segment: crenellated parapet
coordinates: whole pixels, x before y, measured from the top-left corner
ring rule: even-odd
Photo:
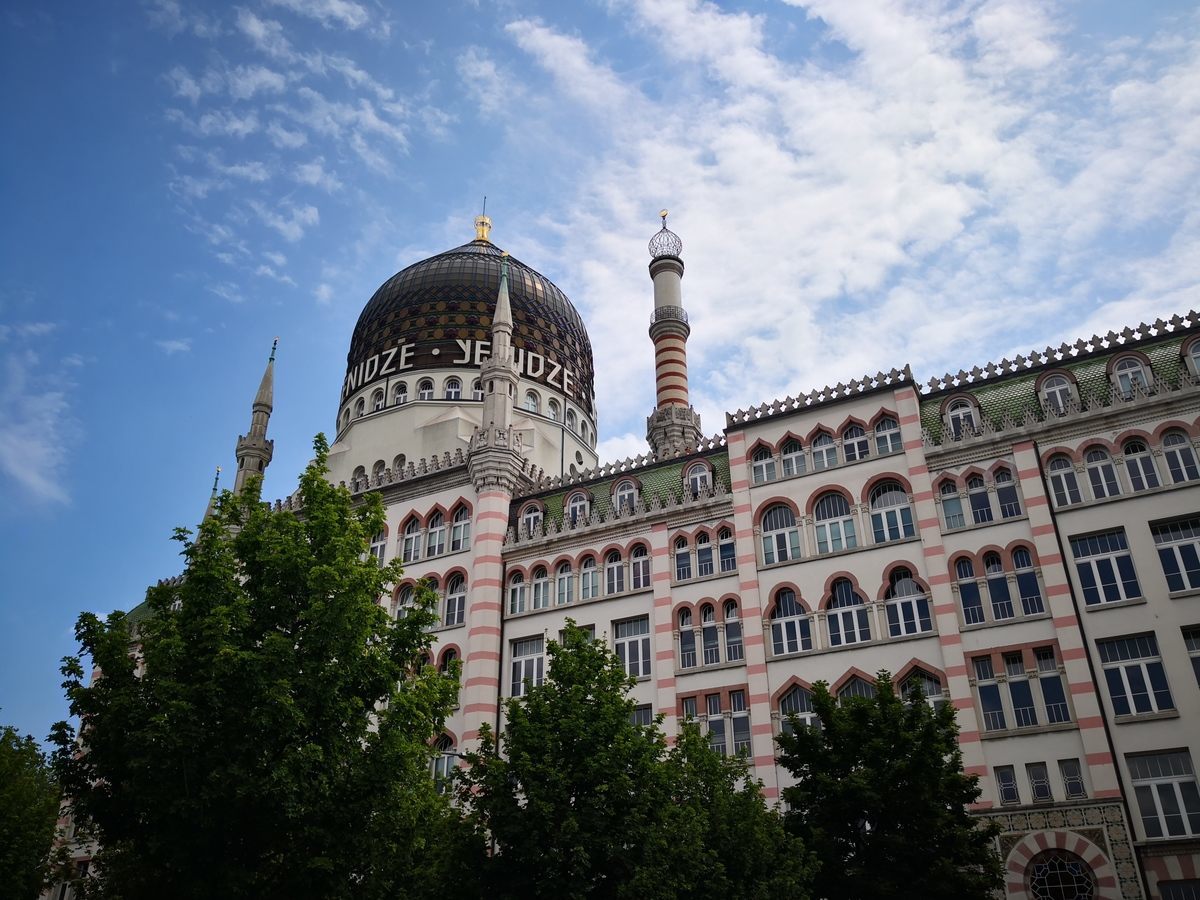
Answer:
[[[790,396],[767,403],[726,414],[727,427],[764,421],[779,415],[784,415],[884,389],[913,383],[913,376],[910,368],[907,364],[901,369],[892,369],[888,372],[881,372],[845,383],[825,387],[794,397]]]

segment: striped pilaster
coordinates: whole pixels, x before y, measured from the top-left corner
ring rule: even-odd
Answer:
[[[672,744],[679,727],[676,697],[674,618],[672,603],[670,570],[671,564],[667,523],[661,522],[652,526],[650,538],[651,573],[653,598],[653,629],[655,696],[655,712],[664,715],[663,730]]]
[[[463,673],[462,711],[465,720],[461,751],[466,752],[477,748],[480,725],[486,722],[496,727],[502,687],[501,659],[503,650],[502,643],[503,566],[502,547],[508,524],[510,497],[505,490],[489,490],[479,493],[474,528],[472,573],[467,611],[468,634]]]

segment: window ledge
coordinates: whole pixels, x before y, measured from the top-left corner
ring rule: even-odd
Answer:
[[[870,640],[798,651],[776,655],[768,651],[767,662],[787,660],[853,650],[865,647],[872,647],[922,639],[937,638],[939,633],[935,630],[931,630],[909,635],[903,635],[895,637],[878,637]],[[768,639],[768,647],[771,645]]]
[[[1022,514],[1006,518],[1000,517],[987,522],[977,523],[972,522],[955,528],[947,528],[942,530],[942,535],[952,535],[1014,522],[1028,521],[1028,515],[1023,512]]]
[[[1026,622],[1050,619],[1053,615],[1048,611],[1031,615],[1018,615],[1000,620],[988,620],[982,623],[964,624],[960,625],[960,631],[964,633]]]
[[[741,660],[729,662],[729,661],[713,664],[692,666],[693,667],[682,668],[676,665],[675,670],[676,676],[684,676],[726,669],[736,668],[745,666],[745,659]],[[793,654],[797,656],[806,655],[812,651],[806,651],[802,653]]]
[[[440,624],[433,628],[429,629],[428,633],[437,633],[449,631],[456,629],[465,627],[466,623],[464,618],[464,622],[459,624],[451,625]]]
[[[823,553],[817,553],[769,564],[763,564],[758,567],[760,571],[773,569],[795,564],[800,564],[844,556],[879,549],[896,547],[911,543],[920,543],[921,539],[918,534],[914,536],[880,543],[864,544],[851,548]]]
[[[1085,603],[1084,608],[1086,612],[1090,613],[1102,610],[1135,606],[1144,605],[1148,602],[1144,596],[1139,598],[1135,598],[1117,601],[1104,602],[1089,605]]]
[[[1137,498],[1144,497],[1183,487],[1196,486],[1200,481],[1175,482],[1163,483],[1157,487],[1140,490],[1132,490],[1112,496],[1095,499],[1082,500],[1078,502],[1055,507],[1056,510],[1065,511],[1097,506]]]
[[[750,474],[750,488],[756,488],[767,487],[778,483],[827,473],[877,460],[903,456],[903,448],[882,454],[874,453],[862,458],[848,462],[840,459],[836,465],[819,468],[806,468],[805,472],[800,472],[789,475],[779,474],[774,478],[757,482],[753,480],[752,461],[747,460],[747,469]],[[782,467],[778,457],[776,461],[780,469]]]
[[[1168,593],[1168,598],[1174,600],[1200,596],[1200,588],[1189,589],[1171,592]]]
[[[1035,726],[1024,728],[1011,728],[1000,730],[981,732],[981,740],[993,740],[1065,731],[1079,730],[1076,721]]]
[[[672,587],[688,585],[713,581],[721,578],[735,576],[738,574],[737,568],[726,571],[717,571],[710,575],[701,576],[697,576],[681,580],[677,579],[672,575],[671,582]]]
[[[1177,709],[1172,709],[1146,713],[1137,713],[1125,715],[1114,715],[1113,722],[1118,725],[1132,724],[1140,722],[1180,718],[1180,715]]]

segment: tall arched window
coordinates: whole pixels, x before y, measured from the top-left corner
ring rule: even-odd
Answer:
[[[449,626],[455,626],[462,625],[465,619],[466,583],[465,578],[460,574],[455,573],[447,582],[446,591],[444,625]]]
[[[768,448],[760,446],[755,451],[752,457],[752,478],[755,483],[762,483],[775,480],[776,476],[776,470],[774,457]]]
[[[680,668],[691,668],[696,666],[697,661],[695,632],[693,628],[693,617],[691,611],[683,608],[678,614],[679,641],[680,651]]]
[[[581,585],[581,599],[586,600],[597,599],[600,595],[600,577],[595,558],[591,556],[587,556],[582,560],[580,577]]]
[[[1012,554],[1013,565],[1015,570],[1017,587],[1024,614],[1028,616],[1044,613],[1045,609],[1039,582],[1029,550],[1022,547],[1017,547]]]
[[[651,579],[650,558],[645,545],[638,544],[631,551],[631,586],[633,590],[642,590],[651,588]]]
[[[781,458],[784,477],[802,474],[806,471],[806,463],[802,444],[794,438],[788,438],[781,447]]]
[[[557,569],[556,577],[557,605],[566,605],[574,601],[575,595],[574,575],[571,564],[567,562],[561,562]]]
[[[1061,454],[1053,457],[1048,461],[1048,469],[1056,506],[1061,507],[1081,502],[1081,495],[1074,467],[1070,459],[1066,456]]]
[[[1163,451],[1173,483],[1182,483],[1187,481],[1200,479],[1200,469],[1197,465],[1196,456],[1190,440],[1183,431],[1172,431],[1166,433],[1163,438]],[[1196,341],[1195,347],[1200,348],[1200,341]]]
[[[421,541],[421,529],[420,522],[414,517],[409,520],[404,529],[402,539],[402,552],[401,556],[403,562],[412,562],[420,559]]]
[[[577,417],[575,411],[571,409],[567,409],[565,417],[565,422],[567,429],[573,432],[577,432]]]
[[[366,470],[364,466],[359,466],[354,469],[351,477],[352,485],[352,489],[357,490],[365,486],[366,480]]]
[[[875,426],[875,434],[877,453],[881,455],[902,451],[902,439],[898,421],[890,416],[881,418]]]
[[[1002,518],[1011,518],[1021,515],[1022,511],[1018,492],[1011,472],[1005,468],[996,469],[994,477],[998,504]]]
[[[991,522],[994,518],[987,486],[983,478],[977,475],[969,476],[966,482],[969,500],[975,525]]]
[[[481,380],[479,379],[475,379],[472,384],[472,401],[481,402],[484,398],[484,392]]]
[[[396,405],[401,405],[407,402],[408,398],[408,389],[407,382],[401,381],[396,384],[393,389],[393,403]]]
[[[885,597],[890,636],[894,638],[931,631],[932,625],[929,601],[923,590],[915,581],[910,570],[904,567],[897,567],[889,574],[889,584]]]
[[[832,436],[822,431],[812,442],[813,470],[821,470],[837,466],[837,455],[836,444]]]
[[[445,552],[447,532],[444,515],[438,510],[429,517],[427,528],[426,553],[427,557],[437,556]]]
[[[1123,447],[1126,468],[1133,490],[1140,491],[1158,487],[1159,483],[1158,475],[1147,445],[1141,439],[1131,439],[1126,441]]]
[[[837,691],[837,698],[840,703],[853,698],[872,699],[876,696],[876,690],[874,685],[857,676],[853,676]]]
[[[590,505],[587,495],[582,492],[576,492],[568,498],[567,509],[567,515],[569,522],[572,526],[577,526],[585,523],[589,514],[589,509]]]
[[[819,720],[815,713],[812,693],[797,684],[779,699],[779,711],[782,719],[781,728],[784,734],[791,734],[797,726],[808,728],[819,727]]]
[[[731,529],[727,528],[721,528],[718,533],[719,568],[722,573],[734,571],[737,567],[736,548]]]
[[[624,593],[625,587],[625,569],[624,562],[619,551],[613,549],[605,557],[606,594]]]
[[[405,454],[399,454],[394,457],[392,465],[393,471],[399,478],[406,466],[406,458]]]
[[[451,534],[451,551],[456,552],[469,548],[471,524],[469,510],[464,506],[459,506],[455,511],[453,516]]]
[[[385,395],[383,390],[377,390],[373,393],[371,403],[372,411],[379,411],[383,409],[385,404]]]
[[[580,434],[581,438],[585,443],[590,444],[592,443],[588,424],[586,420],[581,420],[580,425]]]
[[[906,699],[915,699],[918,695],[936,709],[943,705],[947,702],[943,686],[939,678],[921,668],[914,668],[902,684],[900,693]]]
[[[373,535],[371,540],[369,554],[376,559],[377,563],[381,566],[383,565],[386,553],[387,533],[386,528]]]
[[[679,581],[690,579],[692,575],[690,544],[683,536],[677,538],[674,545],[675,579]]]
[[[509,614],[511,615],[525,612],[526,608],[526,586],[524,578],[521,573],[517,572],[512,574],[509,580]]]
[[[718,633],[714,608],[711,604],[703,604],[700,609],[701,627],[704,665],[714,665],[720,663],[720,650],[718,638]]]
[[[781,588],[776,592],[774,607],[771,616],[771,623],[773,652],[775,656],[780,656],[812,649],[811,620],[791,588]]]
[[[1007,579],[1000,555],[995,552],[990,552],[984,555],[983,560],[993,618],[998,621],[1012,618],[1015,614]]]
[[[956,440],[960,439],[965,435],[975,435],[976,429],[975,410],[973,405],[969,400],[959,398],[952,402],[947,411],[947,417],[952,437]]]
[[[854,589],[850,581],[846,579],[838,579],[833,583],[830,597],[827,607],[827,623],[830,645],[834,647],[869,641],[871,638],[868,613],[862,598]]]
[[[547,414],[551,421],[558,422],[561,418],[561,407],[557,400],[553,399],[549,399],[547,406]]]
[[[1120,489],[1113,463],[1107,451],[1100,448],[1094,448],[1086,454],[1085,461],[1093,496],[1097,499],[1119,495]]]
[[[956,580],[963,617],[964,625],[982,624],[985,620],[981,595],[976,578],[973,564],[970,559],[964,557],[957,560],[955,564]]]
[[[824,554],[857,547],[854,518],[848,502],[840,493],[828,492],[819,498],[814,509],[814,517],[816,521],[816,537],[818,554]]]
[[[847,463],[867,458],[869,454],[869,440],[863,428],[858,425],[851,425],[845,429],[842,436],[843,444],[843,452]]]
[[[1069,380],[1065,376],[1053,375],[1044,380],[1042,384],[1042,394],[1046,409],[1054,415],[1064,415],[1070,408],[1073,397]]]
[[[880,483],[871,490],[870,503],[874,540],[876,544],[913,537],[915,533],[912,512],[907,493],[899,482],[888,480]]]
[[[372,471],[372,483],[377,484],[381,483],[387,466],[383,460],[377,460],[373,466]]]
[[[405,585],[399,591],[396,596],[396,601],[395,618],[405,618],[413,608],[415,599],[415,593],[414,588],[410,585]]]
[[[696,537],[696,571],[697,577],[705,577],[714,574],[714,561],[711,540],[707,532],[700,532]]]
[[[686,477],[688,488],[694,497],[698,497],[711,488],[711,478],[709,469],[704,463],[695,463],[687,470]]]
[[[444,399],[453,401],[457,401],[461,399],[462,389],[461,381],[457,377],[453,377],[446,380],[444,384]]]
[[[431,762],[433,777],[436,789],[439,794],[444,794],[449,791],[452,783],[453,774],[457,764],[457,758],[453,743],[448,736],[443,735],[435,744],[435,753]]]
[[[542,530],[543,516],[542,508],[535,503],[525,507],[522,513],[521,524],[524,534],[531,536],[540,535]]]
[[[349,408],[343,411],[341,422],[341,428],[344,429],[349,423],[351,414]]]
[[[1113,368],[1113,373],[1116,387],[1120,395],[1126,399],[1130,399],[1136,394],[1149,394],[1149,380],[1142,362],[1135,357],[1125,357],[1117,362]]]
[[[635,483],[629,479],[625,479],[618,483],[614,491],[614,505],[619,514],[632,514],[635,510],[637,494]]]
[[[742,629],[737,601],[728,598],[723,605],[723,617],[725,625],[725,658],[727,662],[741,661],[744,657],[742,635]]]
[[[354,417],[359,418],[365,415],[366,407],[366,403],[364,398],[359,398],[356,402],[354,408]]]
[[[799,559],[801,555],[800,537],[794,514],[790,508],[783,504],[776,504],[768,509],[763,516],[761,528],[761,536],[764,564],[768,565],[789,560]]]
[[[550,584],[547,569],[543,566],[536,566],[531,574],[532,602],[532,608],[536,610],[550,608]]]
[[[530,390],[525,393],[524,406],[525,410],[532,413],[540,413],[540,397],[535,391]]]
[[[942,482],[939,488],[939,492],[946,529],[950,530],[964,527],[966,523],[962,503],[956,484],[948,479]]]
[[[422,379],[418,385],[418,400],[434,400],[434,388],[432,380],[428,379]]]

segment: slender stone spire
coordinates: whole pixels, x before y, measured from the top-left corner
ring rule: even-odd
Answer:
[[[682,301],[681,281],[684,271],[681,239],[666,227],[667,209],[660,212],[663,228],[650,240],[649,249],[652,259],[648,269],[654,285],[654,305],[649,332],[655,348],[656,392],[656,409],[647,420],[647,439],[655,454],[696,446],[702,434],[699,415],[690,404],[686,352],[686,342],[691,330]]]
[[[221,467],[217,466],[215,472],[213,484],[209,500],[204,515],[204,521],[211,517],[214,511],[218,494],[219,482],[221,471]]]
[[[500,280],[491,331],[491,347],[490,356],[481,367],[481,380],[484,390],[483,422],[484,428],[505,429],[511,428],[518,378],[512,347],[513,324],[508,287],[508,257],[506,252],[502,257]]]
[[[273,441],[267,438],[267,430],[270,416],[273,410],[273,381],[275,354],[278,341],[276,337],[257,392],[253,402],[250,428],[248,433],[239,437],[236,448],[238,465],[233,492],[240,493],[250,475],[262,475],[273,457]]]

